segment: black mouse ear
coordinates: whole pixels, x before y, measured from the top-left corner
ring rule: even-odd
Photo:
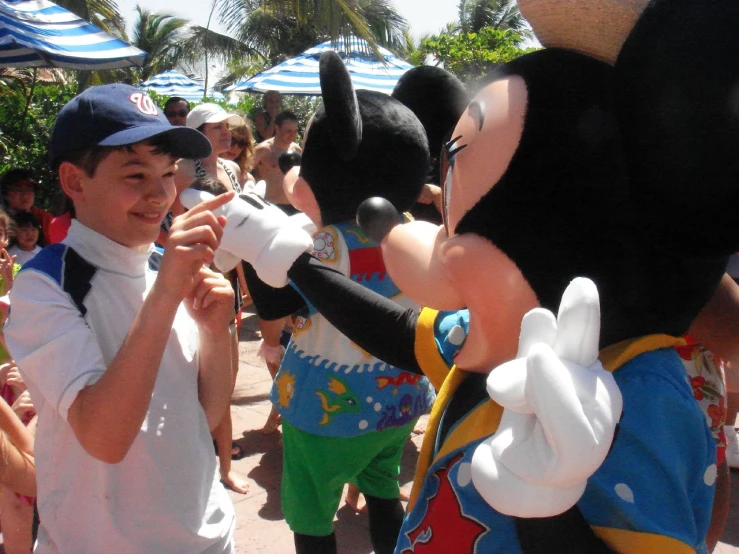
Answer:
[[[319,70],[322,95],[332,141],[340,158],[346,161],[352,159],[356,154],[362,139],[362,123],[357,98],[348,72],[337,52],[328,51],[321,54],[319,62]]]
[[[646,236],[661,248],[666,246],[685,255],[696,253],[719,255],[735,252],[739,246],[739,218],[732,217],[731,210],[739,200],[739,53],[739,3],[734,0],[713,0],[706,2],[691,0],[651,0],[626,41],[616,62],[617,78],[616,98],[635,206],[647,231]]]

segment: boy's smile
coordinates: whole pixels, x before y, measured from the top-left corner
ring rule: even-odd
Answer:
[[[137,144],[128,149],[116,150],[107,155],[99,164],[92,177],[88,175],[83,170],[71,164],[59,174],[68,173],[65,189],[69,188],[77,211],[77,219],[86,226],[125,246],[134,247],[150,244],[157,238],[160,225],[176,195],[174,177],[177,166],[171,156],[163,154],[154,154],[152,147],[145,144]]]

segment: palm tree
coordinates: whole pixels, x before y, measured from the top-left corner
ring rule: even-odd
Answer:
[[[265,55],[272,64],[297,54],[322,41],[355,35],[365,39],[374,51],[379,44],[391,50],[402,50],[405,44],[404,31],[408,25],[388,0],[220,0],[220,17],[227,30]]]
[[[500,30],[513,30],[525,38],[531,38],[532,34],[528,24],[519,11],[516,0],[460,0],[459,9],[460,31],[465,32],[475,32],[484,27],[490,27]]]
[[[183,51],[181,44],[183,37],[183,31],[189,21],[167,14],[153,13],[137,4],[136,8],[138,18],[134,25],[132,44],[147,53],[147,57],[140,71],[140,79],[145,81],[153,75],[172,69],[176,64],[182,55]]]
[[[266,58],[251,46],[229,36],[210,30],[209,25],[205,27],[190,25],[184,33],[179,52],[178,65],[187,66],[202,66],[203,60],[205,69],[205,81],[204,88],[208,90],[208,77],[209,61],[217,61],[224,65],[246,64],[250,62],[264,65]]]
[[[58,5],[70,11],[76,15],[88,21],[97,27],[117,37],[125,38],[125,21],[119,11],[115,0],[55,0]]]

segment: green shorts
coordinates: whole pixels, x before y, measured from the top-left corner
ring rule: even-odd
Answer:
[[[402,454],[407,440],[415,424],[416,419],[404,426],[347,438],[324,437],[303,432],[283,420],[283,470],[281,496],[283,513],[291,530],[296,533],[314,536],[327,536],[333,532],[333,521],[341,499],[343,488],[346,483],[354,483],[363,494],[388,499],[399,498],[399,486],[398,479]]]

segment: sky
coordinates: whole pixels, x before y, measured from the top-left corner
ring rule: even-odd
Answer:
[[[449,22],[454,21],[458,18],[458,0],[393,0],[395,7],[406,19],[410,24],[412,36],[417,39],[425,35],[436,33]],[[130,31],[132,23],[136,18],[135,8],[137,4],[152,11],[159,13],[166,13],[187,19],[201,26],[206,26],[212,3],[208,0],[117,0],[118,6],[127,23],[128,30]],[[215,31],[225,32],[219,23],[216,12],[213,18],[211,26]]]

